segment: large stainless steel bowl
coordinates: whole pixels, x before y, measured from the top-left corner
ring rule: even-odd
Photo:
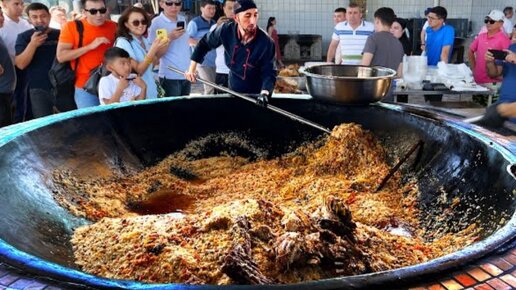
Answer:
[[[388,94],[392,82],[397,72],[389,68],[379,67],[371,67],[355,65],[343,65],[329,64],[309,67],[304,70],[308,92],[315,99],[337,103],[352,104],[366,104],[379,101]]]

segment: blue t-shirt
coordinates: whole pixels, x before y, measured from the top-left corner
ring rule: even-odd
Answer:
[[[428,65],[435,66],[440,61],[441,57],[442,48],[445,46],[450,46],[448,61],[450,61],[453,49],[455,35],[454,28],[448,25],[443,25],[442,27],[435,31],[429,26],[426,30],[427,39],[426,42],[426,52],[428,61]]]
[[[134,35],[131,41],[124,37],[118,37],[115,42],[115,46],[123,49],[127,51],[132,59],[136,60],[139,63],[143,61],[147,52],[150,48],[150,45],[148,41],[145,37],[141,38],[145,47],[141,45]],[[157,98],[158,94],[157,87],[154,78],[152,70],[153,65],[151,63],[148,67],[142,76],[141,76],[147,86],[146,99],[153,99]]]
[[[29,87],[30,89],[37,88],[49,91],[52,89],[48,74],[56,55],[56,52],[60,31],[55,29],[49,29],[48,36],[44,43],[37,48],[29,65],[24,69],[29,77],[27,78]],[[18,35],[15,46],[16,55],[22,54],[30,42],[32,35],[36,32],[33,28]]]
[[[190,22],[187,27],[187,33],[192,39],[199,40],[210,31],[211,27],[217,23],[212,19],[209,21],[200,16],[198,16],[193,18]],[[216,50],[211,50],[205,57],[202,66],[215,67]]]

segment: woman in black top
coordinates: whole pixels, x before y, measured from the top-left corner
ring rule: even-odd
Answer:
[[[406,31],[407,20],[402,18],[396,18],[391,27],[391,32],[402,44],[404,51],[405,55],[411,55],[412,53],[412,44],[410,40],[407,36]]]

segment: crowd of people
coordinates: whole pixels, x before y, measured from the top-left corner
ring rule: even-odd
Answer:
[[[200,15],[188,21],[181,12],[182,0],[159,0],[160,13],[153,17],[138,5],[126,9],[115,23],[109,19],[109,11],[104,0],[81,0],[82,14],[68,21],[66,11],[58,6],[49,8],[42,3],[31,3],[25,9],[22,0],[1,0],[0,25],[0,127],[16,122],[77,108],[82,108],[125,101],[190,95],[192,83],[199,77],[242,93],[258,94],[257,103],[266,107],[274,88],[277,68],[283,66],[275,17],[269,17],[266,30],[258,28],[258,8],[253,0],[224,0],[222,6],[222,15],[217,15],[218,3],[211,0],[200,0]],[[383,7],[374,12],[374,23],[363,20],[362,7],[351,2],[347,8],[337,8],[334,12],[335,27],[327,53],[327,61],[342,64],[377,65],[394,69],[402,76],[402,57],[413,53],[410,39],[407,35],[407,20],[398,17],[391,8]],[[516,29],[511,25],[512,7],[507,7],[502,11],[493,9],[484,19],[485,25],[471,45],[467,55],[477,83],[486,85],[501,84],[500,103],[516,102],[515,88]],[[421,34],[421,48],[427,56],[428,65],[451,61],[455,32],[452,26],[446,24],[448,12],[443,6],[427,8],[427,23]],[[54,92],[48,73],[56,64],[69,62],[75,74],[74,91],[68,102]],[[110,72],[99,80],[97,90],[86,89],[94,72],[101,66]],[[504,117],[511,116],[511,107],[504,104],[495,108]],[[491,49],[503,51],[508,55],[503,59],[495,59]],[[210,86],[204,85],[204,94],[219,93]],[[183,74],[172,71],[170,67],[179,69]],[[25,11],[28,20],[22,17]]]

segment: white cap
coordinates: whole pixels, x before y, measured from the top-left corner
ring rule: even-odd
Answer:
[[[495,21],[503,21],[504,19],[504,13],[502,11],[498,10],[491,10],[489,14],[486,16]]]

